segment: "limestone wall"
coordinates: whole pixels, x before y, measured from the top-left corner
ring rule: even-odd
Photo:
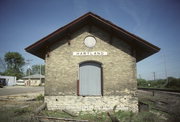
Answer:
[[[137,104],[137,99],[131,96],[123,96],[125,97],[119,96],[106,96],[100,97],[96,96],[92,97],[72,96],[47,96],[46,95],[45,100],[47,103],[48,110],[58,110],[58,109],[62,110],[64,109],[69,110],[75,112],[86,111],[91,112],[95,110],[96,111],[104,111],[113,110],[113,107],[116,106],[117,106],[116,111],[120,110],[136,112],[138,111]]]

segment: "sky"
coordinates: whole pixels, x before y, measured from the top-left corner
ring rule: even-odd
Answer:
[[[120,27],[136,35],[161,48],[160,52],[157,53],[137,63],[137,77],[147,79],[153,79],[153,72],[155,72],[156,79],[165,78],[167,76],[180,77],[180,9],[180,0],[0,0],[0,58],[2,59],[5,53],[9,52],[18,52],[27,60],[31,60],[31,65],[38,64],[44,64],[43,60],[26,52],[24,49],[25,48],[30,45],[51,33],[61,27],[67,24],[88,12],[92,12],[100,16],[105,19],[110,21]]]

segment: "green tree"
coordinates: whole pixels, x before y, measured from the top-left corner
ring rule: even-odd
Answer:
[[[23,67],[25,63],[24,59],[21,54],[20,54],[17,52],[9,52],[5,54],[4,57],[5,62],[7,67],[6,71],[2,74],[10,76],[16,76],[18,80],[20,78],[21,78],[23,74],[22,70],[22,66]]]
[[[168,85],[167,83],[165,87],[175,89],[180,89],[180,78],[168,77]]]
[[[148,86],[148,82],[144,79],[137,79],[137,83],[138,87],[147,87]]]

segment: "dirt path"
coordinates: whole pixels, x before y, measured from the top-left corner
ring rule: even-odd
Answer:
[[[24,86],[7,86],[9,87],[0,88],[0,96],[4,96],[13,95],[21,94],[36,93],[40,93],[38,92],[44,93],[44,87],[38,87],[40,86],[36,87]]]

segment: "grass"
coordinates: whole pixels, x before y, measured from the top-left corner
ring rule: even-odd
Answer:
[[[0,118],[0,122],[39,122],[30,116],[32,116],[32,113],[29,108],[18,109],[16,108],[5,108],[3,111],[1,108],[0,113],[1,113]]]
[[[73,117],[69,115],[68,114],[63,112],[59,110],[53,111],[52,111],[45,110],[41,112],[41,115],[44,116],[54,117],[61,118],[71,118],[79,120],[89,120],[91,122],[98,122],[96,121],[101,122],[110,122],[110,119],[105,112],[92,112],[94,113],[90,112],[92,113],[86,112],[78,112],[80,113],[76,116],[78,117]]]
[[[89,113],[85,112],[87,113],[83,112],[80,112],[78,116],[79,119],[88,120],[93,122],[97,121],[100,122],[104,122],[108,121],[109,122],[110,120],[111,119],[107,116],[106,112],[103,112],[93,111],[93,113]]]
[[[6,108],[0,109],[0,114],[1,112],[0,118],[0,122],[38,122],[38,120],[34,118],[34,114],[33,113],[34,107],[30,106],[31,107],[23,108]],[[40,113],[41,116],[45,116],[61,118],[71,118],[79,120],[88,120],[91,122],[111,122],[111,120],[109,117],[106,112],[102,112],[94,111],[93,113],[81,112],[78,115],[78,117],[72,117],[69,115],[59,110],[53,111],[45,110]],[[165,122],[161,119],[160,119],[157,115],[150,112],[135,113],[127,111],[117,111],[119,112],[115,112],[114,115],[121,122]]]
[[[0,122],[39,122],[38,120],[34,118],[34,116],[33,112],[35,109],[36,108],[43,103],[39,101],[32,102],[31,100],[31,103],[29,103],[25,104],[29,106],[23,107],[25,108],[15,106],[13,107],[1,107],[0,110]]]
[[[41,115],[44,116],[54,117],[61,118],[66,118],[71,117],[69,115],[59,110],[49,111],[50,110],[45,110],[41,112]]]
[[[78,115],[78,117],[72,117],[69,115],[59,110],[53,111],[52,111],[45,110],[41,112],[41,115],[44,116],[54,117],[61,118],[71,118],[81,120],[89,120],[91,122],[111,122],[111,120],[109,116],[108,117],[107,112],[94,111],[90,113],[86,112],[80,112]],[[120,122],[163,122],[165,121],[157,116],[157,115],[150,112],[132,113],[134,112],[124,111],[117,111],[119,112],[115,112],[114,115],[119,121],[120,119]]]
[[[35,101],[30,101],[27,107],[27,103],[25,103],[26,107],[13,107],[9,108],[1,107],[0,110],[0,122],[40,122],[34,116],[34,115],[33,111],[43,103],[44,97],[43,95],[40,95],[35,98],[37,100]],[[150,111],[154,111],[152,112],[145,112],[135,113],[127,111],[122,111],[112,112],[115,117],[122,122],[165,122],[165,120],[161,119],[161,117],[157,114],[155,114],[159,112],[152,109],[154,105],[152,102],[148,101],[145,102],[150,105]],[[54,111],[44,110],[42,111],[41,111],[39,115],[42,116],[54,117],[61,118],[70,118],[80,120],[88,120],[91,122],[111,122],[111,120],[109,116],[108,117],[107,112],[102,112],[94,110],[91,112],[79,112],[79,113],[77,117],[72,117],[66,113],[63,112],[59,110]]]

